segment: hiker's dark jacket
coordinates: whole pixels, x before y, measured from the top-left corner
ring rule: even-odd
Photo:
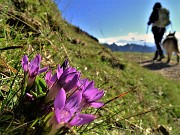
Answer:
[[[153,11],[150,16],[149,19],[148,25],[152,24],[150,23],[155,23],[158,19],[158,9],[157,9],[153,10]]]

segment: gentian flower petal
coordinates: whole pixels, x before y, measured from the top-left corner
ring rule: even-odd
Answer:
[[[61,78],[64,78],[69,74],[77,73],[76,69],[71,67],[67,68],[65,71],[64,69],[62,76],[61,74]]]
[[[102,89],[101,91],[97,89],[93,89],[88,91],[87,91],[84,93],[85,97],[89,99],[89,101],[96,101],[102,98],[104,94],[104,92]]]
[[[66,99],[66,94],[64,89],[62,88],[61,88],[55,98],[54,103],[54,105],[55,111],[58,107],[59,109],[60,110],[64,107]]]
[[[29,68],[29,76],[34,77],[38,75],[39,67],[34,65],[31,65]]]
[[[92,100],[95,101],[99,100],[100,99],[104,96],[104,91],[102,90],[100,91],[98,91]]]
[[[43,67],[45,68],[41,68],[39,71],[39,74],[44,72],[48,70],[48,67]]]
[[[57,78],[59,79],[63,72],[63,68],[60,67],[60,65],[58,65],[57,72]]]
[[[68,67],[65,71],[68,73],[77,72],[76,68]]]
[[[68,75],[66,80],[64,81],[66,82],[65,86],[63,86],[67,93],[69,91],[77,85],[79,78],[79,74],[74,74],[76,75],[73,74],[69,74],[71,75]]]
[[[93,89],[94,87],[94,81],[89,82],[88,80],[87,80],[84,85],[83,93],[84,92],[90,90],[88,89]]]
[[[57,123],[60,123],[61,121],[61,115],[60,117],[61,113],[60,115],[61,112],[59,108],[56,108],[55,111],[55,116]]]
[[[51,79],[52,74],[52,70],[49,70],[46,74],[45,79],[47,86],[50,87],[52,86],[52,83],[50,79]]]
[[[78,87],[81,89],[85,88],[84,87],[84,85],[87,80],[88,79],[79,79],[78,83]]]
[[[21,62],[23,70],[26,72],[28,72],[28,59],[27,55],[24,55],[22,59],[22,62]]]
[[[41,57],[39,53],[32,61],[31,59],[30,65],[35,65],[39,67],[40,67]]]
[[[99,108],[103,106],[105,104],[101,102],[93,102],[89,104],[91,105],[89,106],[91,106],[95,108]]]
[[[94,115],[86,114],[77,114],[70,123],[70,125],[74,126],[78,126],[90,123],[91,122],[96,118]]]
[[[58,78],[57,77],[57,73],[56,73],[51,77],[50,81],[53,83],[55,83],[56,82]]]
[[[66,108],[69,108],[73,113],[79,108],[77,108],[79,105],[82,99],[82,92],[81,91],[77,91],[74,93],[67,99],[66,103],[65,107],[66,105]]]

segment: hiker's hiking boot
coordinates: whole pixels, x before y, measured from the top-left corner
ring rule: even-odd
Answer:
[[[160,61],[164,58],[166,57],[163,55],[162,54],[158,60],[159,61]]]
[[[158,56],[158,51],[156,51],[154,56],[153,61],[156,60],[157,60]]]
[[[157,60],[157,57],[155,57],[154,56],[153,61]]]
[[[157,50],[155,53],[153,60],[154,61],[155,60],[160,61],[164,58],[166,57],[163,55],[163,52]],[[158,55],[160,55],[160,58],[158,60]]]

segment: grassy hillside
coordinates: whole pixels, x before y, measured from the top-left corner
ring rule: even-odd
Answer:
[[[0,133],[3,134],[7,133],[12,134],[26,133],[29,134],[34,131],[33,123],[36,121],[27,121],[24,116],[18,117],[17,116],[12,108],[18,104],[18,99],[21,94],[21,84],[23,77],[23,72],[21,66],[21,59],[25,53],[31,59],[39,53],[42,57],[42,66],[48,66],[53,69],[56,69],[58,64],[61,64],[65,59],[69,60],[71,66],[77,68],[81,73],[82,78],[87,78],[90,80],[94,80],[96,87],[105,91],[105,95],[102,100],[106,105],[99,109],[90,109],[86,111],[96,114],[97,118],[95,121],[87,125],[72,128],[74,129],[69,134],[75,133],[88,134],[114,134],[112,135],[127,134],[170,134],[177,135],[180,131],[179,119],[180,117],[180,110],[179,106],[180,102],[179,98],[180,92],[180,83],[175,81],[168,80],[160,75],[152,72],[139,66],[137,63],[128,61],[123,53],[114,53],[100,44],[98,42],[96,38],[83,31],[79,28],[71,25],[61,18],[61,14],[54,3],[49,0],[1,0],[0,5],[0,90]],[[129,92],[121,97],[121,94],[127,92]],[[150,55],[143,54],[147,57]]]

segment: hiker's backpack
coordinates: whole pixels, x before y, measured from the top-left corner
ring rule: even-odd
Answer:
[[[160,10],[159,8],[158,14],[159,18],[158,16],[157,26],[161,28],[165,28],[167,26],[172,22],[170,22],[169,11],[165,8],[161,8]]]

